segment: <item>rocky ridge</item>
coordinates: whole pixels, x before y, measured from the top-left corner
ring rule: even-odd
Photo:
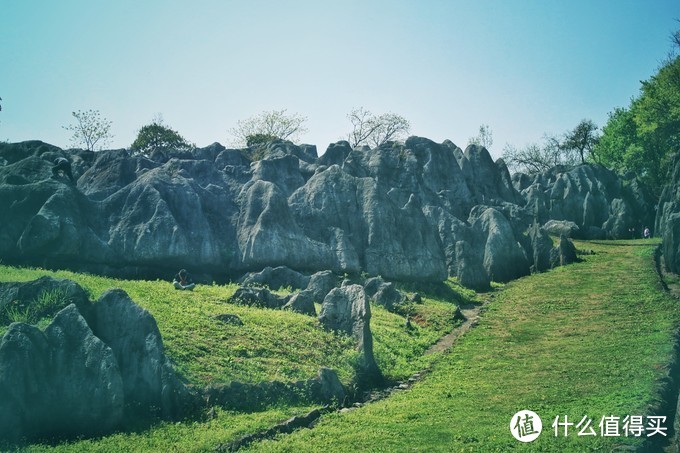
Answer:
[[[119,276],[167,277],[183,267],[210,278],[225,278],[281,265],[308,274],[326,269],[341,275],[363,273],[391,280],[438,281],[454,275],[466,286],[483,290],[491,280],[506,281],[547,267],[536,247],[546,242],[529,239],[528,230],[552,220],[573,222],[577,226],[575,237],[624,237],[651,217],[650,205],[635,181],[622,181],[604,168],[592,165],[554,170],[532,178],[520,175],[511,176],[502,160],[494,162],[486,149],[472,145],[464,151],[448,140],[440,144],[415,136],[403,144],[389,143],[375,149],[351,149],[347,142],[333,143],[320,158],[313,146],[276,141],[257,148],[234,150],[216,144],[189,152],[155,153],[148,157],[119,150],[97,152],[64,150],[39,142],[0,144],[0,207],[8,220],[0,224],[0,257],[4,262],[60,267]],[[60,155],[71,159],[77,184],[51,177],[51,164]]]

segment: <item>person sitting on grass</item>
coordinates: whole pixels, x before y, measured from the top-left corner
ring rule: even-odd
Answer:
[[[186,269],[181,269],[175,276],[173,280],[173,284],[176,290],[194,290],[195,284],[188,274]]]

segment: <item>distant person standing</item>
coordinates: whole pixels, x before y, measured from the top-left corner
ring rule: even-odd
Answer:
[[[195,284],[185,269],[181,269],[175,276],[173,280],[173,284],[176,290],[192,290],[195,288]]]
[[[643,238],[647,239],[651,237],[651,233],[649,228],[647,227],[645,227],[643,233]]]
[[[58,177],[60,173],[66,175],[73,184],[74,180],[71,168],[71,164],[69,160],[64,157],[60,157],[55,160],[53,165],[52,170],[53,177]]]

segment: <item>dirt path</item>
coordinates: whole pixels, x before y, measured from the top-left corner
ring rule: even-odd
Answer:
[[[481,304],[471,304],[460,306],[460,311],[464,318],[464,322],[459,326],[455,328],[449,333],[443,337],[435,344],[430,347],[424,354],[427,355],[447,350],[452,347],[456,340],[472,328],[477,325],[483,308],[488,302],[488,300]],[[494,295],[490,295],[491,299]]]
[[[299,428],[313,428],[322,414],[331,411],[328,407],[313,410],[313,411],[301,417],[294,417],[273,427],[268,430],[248,435],[228,444],[217,446],[216,451],[234,452],[255,442],[271,438],[278,434],[288,434]],[[471,329],[476,326],[486,305],[494,298],[494,294],[488,294],[482,303],[459,306],[463,319],[462,324],[455,328],[449,333],[441,338],[425,352],[425,355],[446,351],[452,347],[458,339]],[[339,409],[340,413],[348,412],[389,397],[394,394],[410,389],[414,384],[420,381],[429,373],[430,368],[414,373],[414,374],[405,381],[395,383],[393,386],[369,391],[360,396],[351,406]]]

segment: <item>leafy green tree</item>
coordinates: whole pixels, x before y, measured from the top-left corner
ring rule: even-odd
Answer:
[[[608,122],[603,129],[603,135],[594,150],[594,154],[601,163],[620,172],[632,171],[641,179],[658,195],[668,178],[672,154],[680,150],[680,56],[669,59],[648,81],[643,81],[639,96],[632,100],[628,108],[619,108],[610,113]]]
[[[289,140],[294,142],[298,140],[300,135],[308,131],[304,126],[307,118],[295,113],[287,114],[285,109],[280,110],[266,111],[242,121],[238,121],[237,126],[229,131],[233,139],[232,143],[236,146],[248,145],[249,137],[252,144],[259,144],[265,139],[269,137],[273,139]]]
[[[62,127],[72,133],[71,141],[74,146],[81,146],[90,151],[95,151],[100,150],[109,144],[113,136],[110,132],[112,122],[102,118],[99,111],[90,109],[86,111],[80,111],[72,112],[72,115],[76,120],[75,124]]]
[[[136,138],[130,147],[134,152],[146,155],[148,155],[155,151],[163,152],[168,150],[185,151],[191,150],[195,147],[186,140],[176,131],[167,126],[163,123],[162,118],[156,118],[149,124],[144,126],[139,130]]]
[[[246,137],[246,146],[249,147],[261,145],[278,139],[279,138],[273,135],[257,133],[257,134],[250,135]]]

